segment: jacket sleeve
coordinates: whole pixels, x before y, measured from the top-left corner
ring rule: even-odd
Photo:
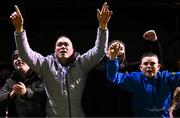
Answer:
[[[44,102],[45,104],[46,100],[46,93],[43,86],[43,83],[37,83],[36,86],[37,84],[36,88],[35,85],[33,88],[29,88],[28,86],[27,91],[25,95],[26,96],[21,97],[25,99],[30,99],[28,100],[33,101],[39,103],[43,103]]]
[[[93,48],[89,50],[81,56],[82,67],[85,69],[82,69],[86,71],[86,73],[90,71],[88,70],[90,70],[101,61],[101,60],[105,54],[106,48],[107,50],[108,40],[109,33],[108,29],[106,30],[102,30],[98,28],[97,33],[96,41],[95,42],[95,46]]]
[[[170,86],[173,90],[177,87],[180,86],[180,72],[172,72],[164,71],[163,70],[162,75],[166,76],[163,78],[167,78],[168,83],[169,81]]]
[[[12,86],[11,88],[12,84],[12,83],[10,79],[7,79],[6,82],[0,90],[0,102],[3,104],[7,105],[9,100],[10,100],[9,93],[10,95],[11,90]],[[12,99],[13,99],[13,98],[12,97]]]
[[[31,69],[39,74],[42,74],[40,73],[43,65],[43,63],[45,59],[45,57],[41,55],[42,54],[36,52],[31,49],[29,44],[28,41],[25,29],[23,32],[19,33],[14,32],[14,34],[16,46],[19,51],[19,53],[21,57],[31,68]]]
[[[152,52],[156,54],[158,56],[159,60],[159,61],[162,65],[163,62],[163,59],[162,48],[160,43],[159,40],[153,41],[151,41],[145,40],[145,50],[144,51],[148,52]]]
[[[108,58],[107,63],[107,79],[114,83],[114,84],[119,86],[125,90],[130,91],[128,92],[132,92],[134,90],[135,86],[135,80],[136,82],[135,78],[132,77],[135,76],[131,73],[122,73],[118,71],[119,69],[119,63],[118,59],[113,60],[109,60]]]

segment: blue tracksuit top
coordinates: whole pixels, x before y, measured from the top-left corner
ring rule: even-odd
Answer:
[[[132,105],[135,116],[141,117],[169,117],[168,109],[170,108],[171,100],[171,91],[176,87],[180,85],[180,72],[178,72],[158,71],[158,72],[154,78],[149,79],[142,73],[144,72],[138,72],[124,73],[118,72],[119,68],[119,62],[116,58],[115,60],[107,60],[107,79],[112,81],[115,84],[128,91],[132,93]]]

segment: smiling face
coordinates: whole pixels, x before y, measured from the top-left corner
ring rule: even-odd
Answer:
[[[20,58],[18,54],[17,54],[13,56],[13,65],[15,70],[21,73],[26,73],[29,69],[30,67]]]
[[[144,74],[146,76],[149,78],[150,78],[154,77],[159,70],[160,68],[160,64],[158,64],[158,60],[157,56],[146,56],[142,58],[141,61],[140,68],[141,70]]]
[[[64,61],[63,60],[67,61],[73,53],[74,51],[72,43],[69,38],[68,38],[64,36],[63,36],[59,38],[56,43],[55,48],[55,54],[60,62]]]

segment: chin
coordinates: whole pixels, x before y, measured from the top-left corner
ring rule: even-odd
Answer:
[[[148,78],[150,78],[154,77],[154,75],[147,75]]]
[[[63,56],[62,56],[58,58],[60,59],[58,60],[64,60],[69,59],[67,57]]]
[[[21,66],[16,66],[17,71],[18,70],[21,69]]]
[[[18,71],[21,71],[23,69],[19,67],[15,69]]]

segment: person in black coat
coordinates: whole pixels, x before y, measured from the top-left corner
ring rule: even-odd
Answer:
[[[19,57],[19,53],[17,50],[13,52],[12,57],[13,65],[15,70],[14,71],[6,81],[6,83],[5,83],[0,91],[0,103],[4,105],[2,106],[6,106],[8,114],[7,117],[46,117],[46,104],[47,98],[45,90],[44,85],[41,78],[35,73],[31,70],[29,66]]]

